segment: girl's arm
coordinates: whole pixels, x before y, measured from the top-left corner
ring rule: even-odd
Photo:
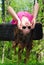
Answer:
[[[33,11],[33,17],[32,24],[31,28],[33,29],[34,28],[36,23],[36,19],[38,12],[39,8],[39,4],[37,3],[35,3]]]
[[[10,5],[8,8],[8,12],[12,15],[13,19],[18,21],[19,19],[16,13],[12,7]]]
[[[17,23],[18,28],[21,28],[20,23],[21,25],[21,22],[19,18],[14,10],[10,5],[8,8],[8,12],[10,13],[13,18],[13,19],[18,21],[18,25]]]
[[[33,15],[35,19],[36,19],[38,12],[39,8],[39,4],[37,3],[35,3],[33,11]]]

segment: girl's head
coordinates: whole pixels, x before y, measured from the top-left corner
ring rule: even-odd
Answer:
[[[21,20],[21,29],[24,35],[28,34],[29,33],[31,29],[31,25],[32,25],[27,17],[23,16]]]
[[[19,11],[18,16],[21,22],[20,23],[19,28],[23,33],[25,35],[29,33],[31,29],[31,25],[33,24],[31,24],[33,17],[30,13],[26,12],[20,12]]]

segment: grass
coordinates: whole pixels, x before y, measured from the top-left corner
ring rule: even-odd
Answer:
[[[1,59],[0,61],[0,65],[44,65],[44,62],[38,62],[35,60],[28,60],[28,62],[26,64],[22,61],[19,62],[14,60],[15,61],[11,60],[10,60],[6,58],[5,58],[4,63],[1,63]]]
[[[14,63],[10,62],[9,63],[6,62],[2,64],[1,62],[0,65],[44,65],[44,63],[37,63],[35,64],[33,63],[34,64],[30,63],[25,64],[23,63],[19,63],[19,64],[15,62]]]

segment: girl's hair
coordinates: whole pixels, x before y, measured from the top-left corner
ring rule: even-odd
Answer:
[[[33,40],[33,30],[29,31],[31,32],[29,33],[25,35],[24,35],[22,31],[17,28],[19,27],[16,27],[16,30],[14,34],[15,34],[15,40],[18,44],[21,40],[22,43],[31,43],[29,42]]]

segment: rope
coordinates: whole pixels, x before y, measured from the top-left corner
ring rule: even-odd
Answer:
[[[38,0],[34,0],[34,4],[38,2]]]
[[[4,5],[5,1],[3,0],[2,1],[2,21],[5,22],[5,3]]]

